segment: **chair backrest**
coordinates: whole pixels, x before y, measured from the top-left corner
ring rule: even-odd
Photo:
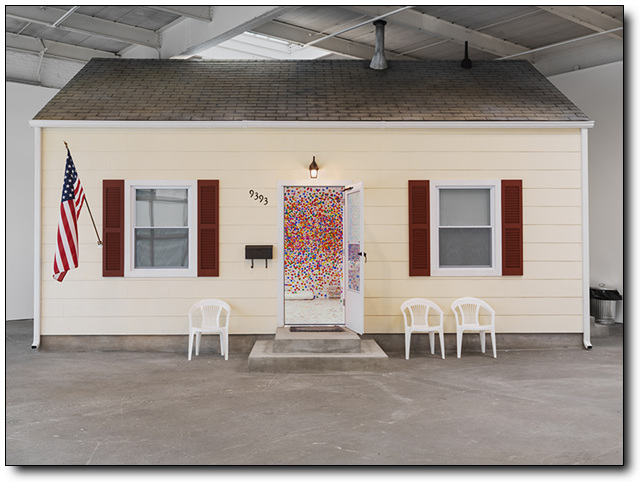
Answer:
[[[440,315],[440,321],[442,320],[443,312],[437,304],[430,300],[422,298],[414,298],[406,301],[401,305],[401,309],[404,318],[405,326],[425,325],[429,325],[428,318],[430,308]],[[409,313],[409,318],[405,315]]]
[[[216,299],[205,299],[193,304],[189,311],[189,320],[190,324],[193,324],[193,314],[200,313],[202,321],[202,327],[215,327],[219,328],[228,326],[229,317],[231,310],[230,306],[224,301]],[[221,321],[221,315],[224,309],[226,316]]]
[[[455,315],[457,325],[479,325],[480,323],[479,316],[481,308],[487,311],[491,316],[491,325],[495,324],[495,310],[486,302],[480,299],[472,297],[464,297],[456,300],[452,303],[451,307]]]

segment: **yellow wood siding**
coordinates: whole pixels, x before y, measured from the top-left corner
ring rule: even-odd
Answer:
[[[507,333],[582,332],[581,130],[577,129],[371,129],[139,128],[44,128],[42,143],[42,334],[186,334],[188,306],[201,298],[218,297],[232,305],[232,334],[273,334],[277,324],[277,258],[282,255],[278,243],[278,180],[308,180],[307,167],[314,154],[320,167],[319,185],[328,180],[363,180],[365,189],[365,245],[369,260],[365,267],[365,330],[369,333],[402,333],[401,302],[416,296],[431,298],[447,312],[445,324],[449,333],[455,328],[449,304],[461,295],[485,298],[497,311],[497,331]],[[65,154],[63,140],[68,142],[96,222],[102,232],[102,179],[151,180],[220,179],[220,278],[102,278],[101,255],[87,211],[83,211],[79,222],[80,268],[71,271],[61,284],[51,277]],[[407,181],[412,179],[523,179],[524,277],[408,277]],[[253,270],[244,258],[245,244],[274,244],[274,258],[267,269],[259,262]],[[248,197],[250,188],[270,198],[266,207]]]

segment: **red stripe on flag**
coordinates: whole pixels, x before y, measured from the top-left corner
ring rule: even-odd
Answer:
[[[82,209],[85,199],[84,192],[79,180],[75,183],[74,187],[75,199],[76,199],[75,203],[76,213],[78,217],[79,217],[81,209]]]
[[[77,245],[77,220],[73,203],[69,201],[62,204],[61,209],[61,219],[64,229],[64,233],[63,244],[66,240],[65,248],[67,253],[67,259],[71,258],[73,262],[73,265],[66,269],[75,268],[78,266]]]
[[[64,206],[61,206],[59,224],[57,238],[56,256],[60,261],[60,268],[64,271],[71,269],[71,261],[70,251],[68,247],[68,235],[67,226],[65,225],[66,215],[64,211]]]

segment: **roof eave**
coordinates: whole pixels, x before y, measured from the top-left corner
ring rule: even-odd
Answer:
[[[35,119],[30,121],[31,127],[52,128],[92,127],[97,128],[301,128],[324,129],[378,129],[382,128],[397,129],[434,129],[441,128],[472,129],[476,128],[487,129],[503,129],[508,128],[531,129],[535,128],[558,129],[593,128],[594,122],[590,120],[568,121],[119,121],[97,120],[49,120]]]

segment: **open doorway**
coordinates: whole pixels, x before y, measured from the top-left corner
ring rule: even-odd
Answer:
[[[344,204],[343,186],[291,185],[283,187],[282,197],[283,215],[283,237],[284,325],[344,325],[343,282],[343,226]]]

